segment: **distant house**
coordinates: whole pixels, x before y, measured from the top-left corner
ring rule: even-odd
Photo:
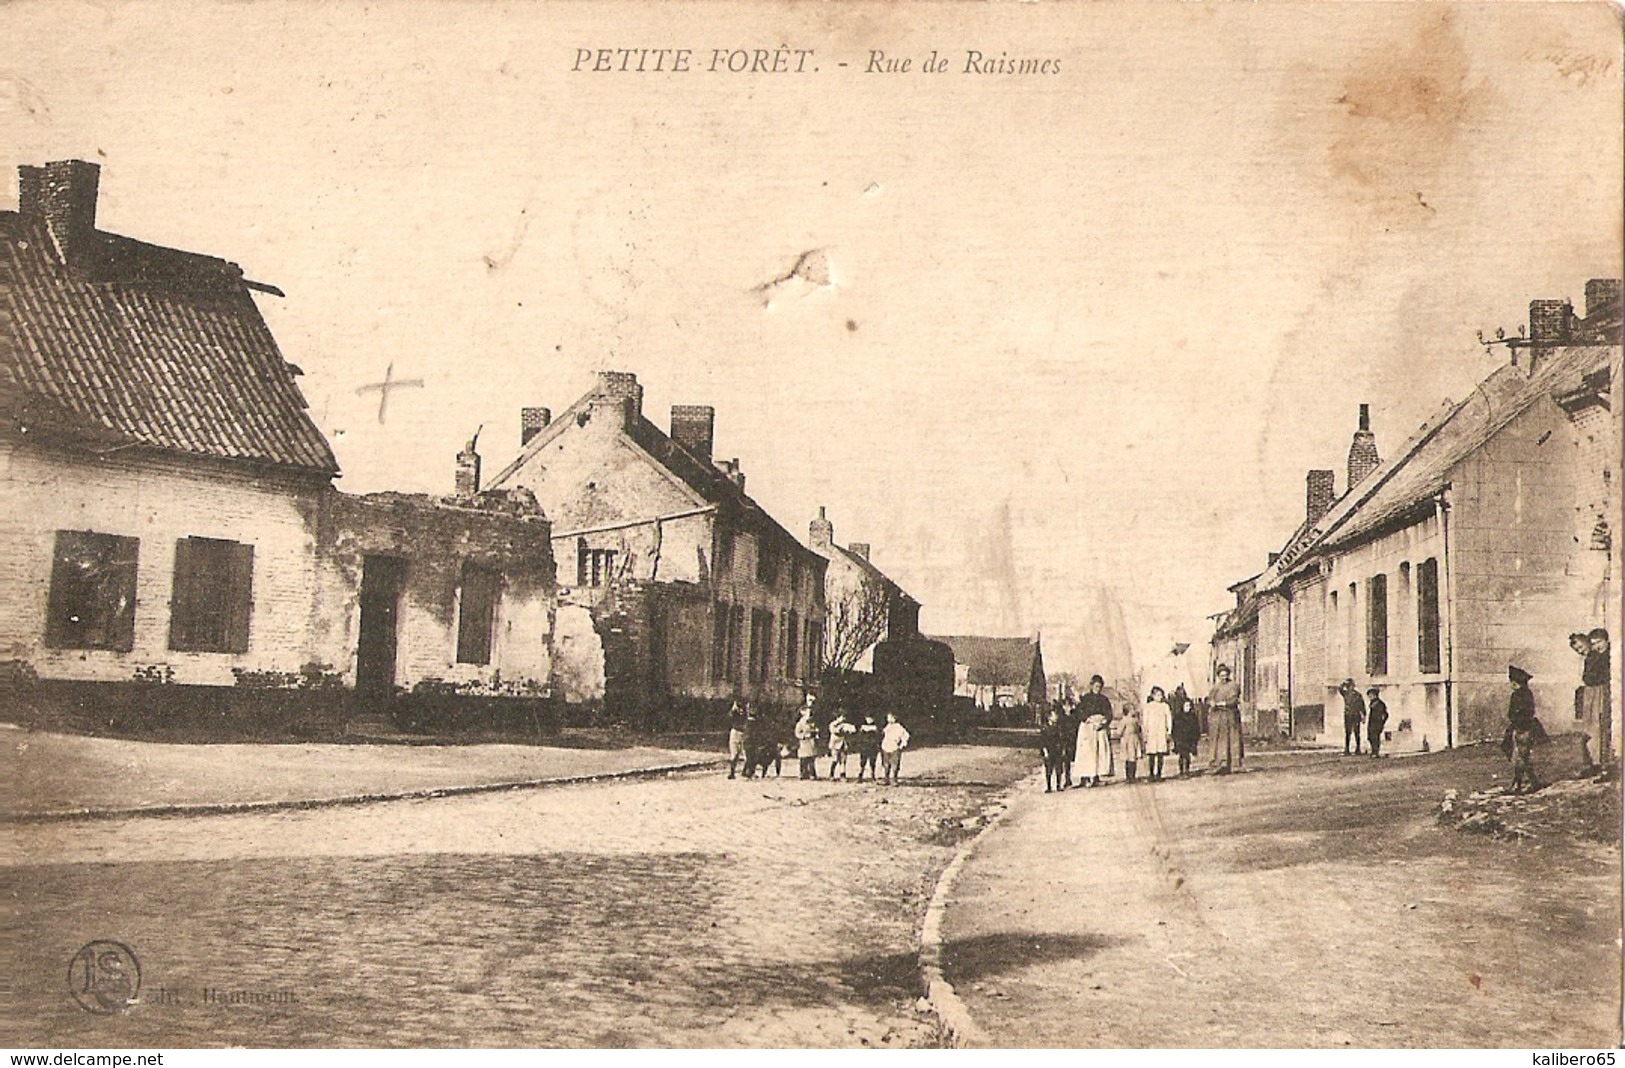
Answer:
[[[843,547],[834,541],[833,526],[822,506],[817,517],[809,525],[810,549],[827,560],[825,595],[827,618],[825,637],[825,664],[840,670],[872,671],[876,645],[888,639],[901,641],[919,637],[918,622],[920,604],[871,561],[869,543],[854,543]]]
[[[946,644],[952,649],[955,663],[955,695],[974,699],[978,707],[983,709],[1041,705],[1049,699],[1039,639],[974,636],[957,636],[932,636],[930,640]]]
[[[553,523],[552,544],[557,566],[560,625],[583,637],[576,673],[588,677],[599,660],[605,701],[652,718],[680,703],[747,698],[779,707],[797,703],[818,677],[824,645],[826,559],[806,548],[745,493],[745,477],[737,460],[713,459],[714,409],[690,405],[673,407],[669,436],[643,416],[641,387],[632,373],[602,372],[595,385],[555,419],[547,408],[524,409],[521,453],[491,483],[497,489],[523,488],[534,494]]]
[[[1597,757],[1605,745],[1600,724],[1575,720],[1573,692],[1580,664],[1565,642],[1568,634],[1618,622],[1619,608],[1615,539],[1619,524],[1618,468],[1621,421],[1619,280],[1589,281],[1584,318],[1566,301],[1537,300],[1531,304],[1529,335],[1511,342],[1511,357],[1460,403],[1446,403],[1385,461],[1378,458],[1364,406],[1350,454],[1347,488],[1333,500],[1330,471],[1309,472],[1305,519],[1257,578],[1235,587],[1237,606],[1220,620],[1214,636],[1214,660],[1233,663],[1260,724],[1268,721],[1300,738],[1341,740],[1341,680],[1380,690],[1389,708],[1395,749],[1434,748],[1499,737],[1506,719],[1509,662],[1532,672],[1538,709],[1549,731],[1588,733]],[[1619,721],[1617,692],[1608,747],[1617,752]]]
[[[251,294],[278,291],[245,278],[237,264],[107,233],[96,227],[99,167],[72,160],[19,168],[19,211],[0,212],[0,488],[0,650],[13,685],[28,685],[27,702],[109,726],[228,722],[268,731],[304,715],[337,729],[357,688],[373,683],[386,703],[420,680],[450,679],[476,686],[506,664],[508,683],[547,688],[545,606],[552,587],[533,584],[505,547],[527,539],[542,517],[344,496],[332,487],[338,464],[294,383],[300,371],[283,358]],[[483,648],[473,619],[488,616],[496,627]],[[527,620],[522,635],[499,630],[506,620]]]

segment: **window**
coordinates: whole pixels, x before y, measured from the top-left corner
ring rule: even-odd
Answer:
[[[578,539],[577,552],[577,587],[602,587],[615,578],[614,572],[618,551],[609,549],[594,549],[589,547],[585,539]]]
[[[757,539],[757,581],[765,585],[773,585],[778,581],[780,563],[778,549],[766,537]]]
[[[1388,673],[1388,632],[1387,575],[1375,575],[1368,581],[1366,615],[1367,628],[1366,671],[1369,676],[1380,676]]]
[[[821,622],[810,619],[805,624],[806,640],[806,648],[804,680],[815,681],[821,671],[823,647],[823,628]]]
[[[763,681],[769,678],[773,641],[774,615],[769,609],[751,609],[751,637],[749,675],[750,681]]]
[[[179,651],[240,653],[248,650],[252,586],[253,546],[227,540],[192,537],[177,540],[171,611],[169,649]]]
[[[738,683],[741,676],[741,665],[744,653],[743,646],[744,606],[734,605],[729,616],[727,647],[727,681]]]
[[[500,595],[501,577],[496,571],[465,561],[461,574],[456,662],[483,665],[490,664],[497,607]]]
[[[726,602],[719,601],[715,604],[713,614],[713,629],[711,655],[711,677],[714,682],[725,681],[728,677],[728,652],[729,624],[731,612],[730,607]]]
[[[98,649],[128,652],[133,648],[133,628],[139,539],[84,531],[57,531],[47,613],[46,642],[51,648]]]
[[[1418,637],[1418,667],[1422,673],[1437,673],[1441,671],[1440,616],[1438,582],[1438,563],[1436,558],[1430,558],[1416,567]]]
[[[785,638],[783,644],[785,654],[784,677],[790,680],[797,680],[798,656],[800,637],[799,614],[793,609],[788,612]]]

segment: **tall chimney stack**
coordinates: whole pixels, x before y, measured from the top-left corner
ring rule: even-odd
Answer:
[[[713,407],[702,405],[674,405],[671,409],[671,438],[697,458],[709,462],[712,458],[715,411]]]
[[[1621,302],[1622,298],[1621,279],[1592,279],[1587,281],[1585,289],[1585,316],[1588,321],[1600,317],[1618,319],[1621,315]]]
[[[1329,511],[1336,498],[1335,489],[1335,472],[1330,469],[1316,469],[1308,471],[1306,479],[1306,507],[1305,518],[1307,523],[1314,524]]]
[[[833,524],[827,519],[825,506],[819,506],[817,518],[811,521],[809,528],[809,538],[813,548],[828,548],[833,542]]]
[[[60,160],[37,166],[19,166],[19,210],[24,217],[43,221],[58,255],[64,264],[73,265],[80,263],[91,248],[94,234],[99,182],[100,165],[80,160]]]
[[[551,410],[546,407],[523,407],[521,411],[521,446],[525,445],[542,430],[549,426],[551,421]]]
[[[642,417],[643,388],[632,373],[612,371],[598,372],[595,397],[599,402],[620,408],[625,422],[629,424]]]
[[[1369,404],[1362,403],[1359,407],[1359,423],[1351,444],[1347,462],[1347,486],[1350,491],[1380,465],[1380,459],[1374,435],[1370,429]]]
[[[478,435],[478,430],[461,452],[457,453],[454,484],[456,497],[471,498],[479,494],[481,477],[481,459],[476,450]]]
[[[1530,302],[1529,315],[1530,338],[1535,346],[1554,346],[1568,343],[1574,317],[1571,302],[1565,299],[1541,299]]]

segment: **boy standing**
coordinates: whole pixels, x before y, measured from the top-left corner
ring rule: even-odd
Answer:
[[[880,748],[882,764],[886,785],[894,785],[900,777],[900,768],[902,752],[909,744],[909,734],[893,713],[887,713],[887,725],[881,733]]]

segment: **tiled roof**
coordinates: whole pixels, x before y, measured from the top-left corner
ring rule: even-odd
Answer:
[[[93,444],[138,445],[229,460],[272,465],[332,476],[338,468],[329,444],[307,414],[305,402],[237,266],[220,259],[165,248],[98,231],[91,235],[87,255],[70,270],[60,262],[44,225],[17,212],[0,212],[0,410],[14,431],[46,432]]]
[[[1038,642],[1028,638],[973,636],[947,636],[929,635],[928,640],[947,644],[952,648],[955,661],[968,667],[968,681],[973,685],[1027,685],[1031,679],[1034,662],[1038,654]]]

